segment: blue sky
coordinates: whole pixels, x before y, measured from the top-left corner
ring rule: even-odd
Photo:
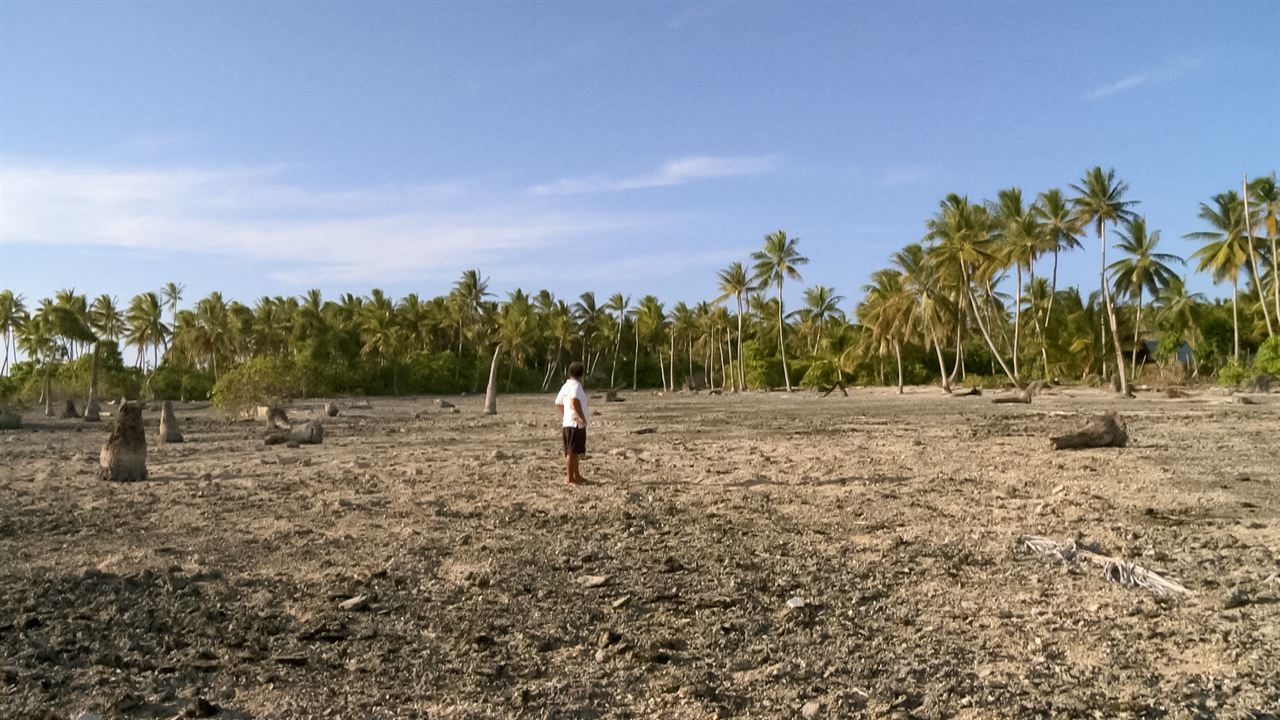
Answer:
[[[714,296],[715,271],[757,249],[764,234],[779,228],[801,238],[805,283],[833,285],[853,305],[869,275],[902,245],[919,239],[940,198],[953,190],[980,200],[1016,184],[1028,194],[1076,182],[1092,165],[1114,166],[1169,251],[1189,255],[1199,201],[1280,167],[1280,3],[489,3],[30,3],[0,2],[0,284],[33,300],[65,287],[122,298],[174,281],[185,283],[189,302],[215,289],[249,303],[262,294],[369,292],[439,294],[467,267],[480,267],[500,294],[518,286],[572,297],[586,289],[691,301]],[[1063,260],[1062,282],[1094,287],[1097,269],[1096,241]],[[1201,277],[1196,289],[1225,293]]]

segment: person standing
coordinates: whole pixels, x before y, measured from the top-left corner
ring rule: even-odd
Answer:
[[[569,377],[560,390],[556,398],[556,406],[562,417],[562,435],[566,466],[566,484],[573,485],[587,484],[580,471],[580,456],[586,454],[586,440],[588,419],[587,398],[582,381],[585,369],[581,362],[575,361],[568,366]]]

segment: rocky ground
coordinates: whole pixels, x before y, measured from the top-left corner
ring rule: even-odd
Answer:
[[[222,718],[780,718],[1275,717],[1280,699],[1280,395],[1256,395],[1248,406],[1210,389],[1176,400],[1147,396],[1123,402],[1098,391],[1062,388],[1019,406],[921,388],[902,396],[875,389],[824,398],[811,394],[660,396],[626,393],[622,404],[595,399],[584,489],[562,485],[557,418],[549,396],[502,397],[496,418],[480,414],[481,398],[453,398],[459,412],[442,411],[427,398],[341,400],[321,446],[266,446],[261,422],[227,420],[206,407],[176,407],[187,442],[150,448],[150,481],[123,485],[94,479],[106,427],[28,413],[22,430],[0,432],[0,718],[216,716]],[[1103,568],[1030,552],[1019,539],[1030,534],[1072,540],[1175,579],[1195,594],[1179,600],[1109,582]],[[1132,439],[1130,447],[1054,452],[1046,440],[1109,408],[1122,411]],[[294,422],[322,415],[318,401],[289,407]],[[158,412],[145,412],[152,441]]]

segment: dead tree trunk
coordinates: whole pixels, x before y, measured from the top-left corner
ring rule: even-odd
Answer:
[[[1106,447],[1124,447],[1128,442],[1127,428],[1121,416],[1116,411],[1094,417],[1087,426],[1078,432],[1050,438],[1051,444],[1054,450]]]
[[[497,372],[499,356],[501,351],[502,345],[498,344],[495,348],[491,364],[486,392],[484,408],[484,413],[490,415],[497,415],[496,401],[497,391]]]
[[[171,401],[166,400],[162,404],[161,416],[159,430],[159,444],[174,443],[183,443],[183,438],[179,426],[173,411]]]
[[[67,399],[63,410],[62,417],[66,419],[78,418],[80,416],[77,410],[73,399]]]
[[[134,403],[126,403],[121,405],[116,417],[113,429],[108,440],[101,450],[100,459],[99,479],[117,482],[142,481],[147,479],[148,475],[146,467],[146,445],[141,406]]]

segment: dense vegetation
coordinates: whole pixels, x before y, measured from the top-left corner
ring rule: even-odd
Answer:
[[[1036,378],[1131,380],[1158,372],[1165,379],[1215,376],[1232,383],[1252,372],[1280,373],[1280,273],[1276,273],[1280,193],[1274,173],[1200,204],[1203,229],[1190,234],[1192,268],[1232,287],[1229,301],[1210,301],[1186,288],[1182,257],[1162,251],[1160,232],[1150,228],[1114,172],[1095,167],[1066,191],[1051,189],[1032,198],[1011,187],[987,203],[949,194],[926,224],[923,239],[894,253],[890,267],[873,272],[852,320],[844,315],[835,289],[819,285],[805,288],[803,306],[789,312],[783,305],[784,283],[802,281],[799,241],[782,231],[769,234],[748,265],[734,263],[718,273],[719,297],[692,305],[585,292],[572,301],[517,289],[496,300],[480,270],[466,270],[447,295],[424,299],[412,293],[396,302],[379,290],[327,300],[315,289],[300,297],[262,297],[250,307],[213,292],[183,310],[181,284],[134,296],[126,307],[107,294],[91,300],[69,288],[29,306],[11,291],[0,292],[0,322],[4,343],[0,396],[31,401],[96,393],[178,399],[207,398],[235,407],[261,395],[292,396],[476,391],[485,380],[491,359],[498,357],[500,386],[507,390],[547,390],[572,358],[584,359],[594,386],[680,388],[684,383],[729,389],[886,383],[1026,382]],[[1079,250],[1090,234],[1100,251],[1098,289],[1057,288],[1059,254]]]

